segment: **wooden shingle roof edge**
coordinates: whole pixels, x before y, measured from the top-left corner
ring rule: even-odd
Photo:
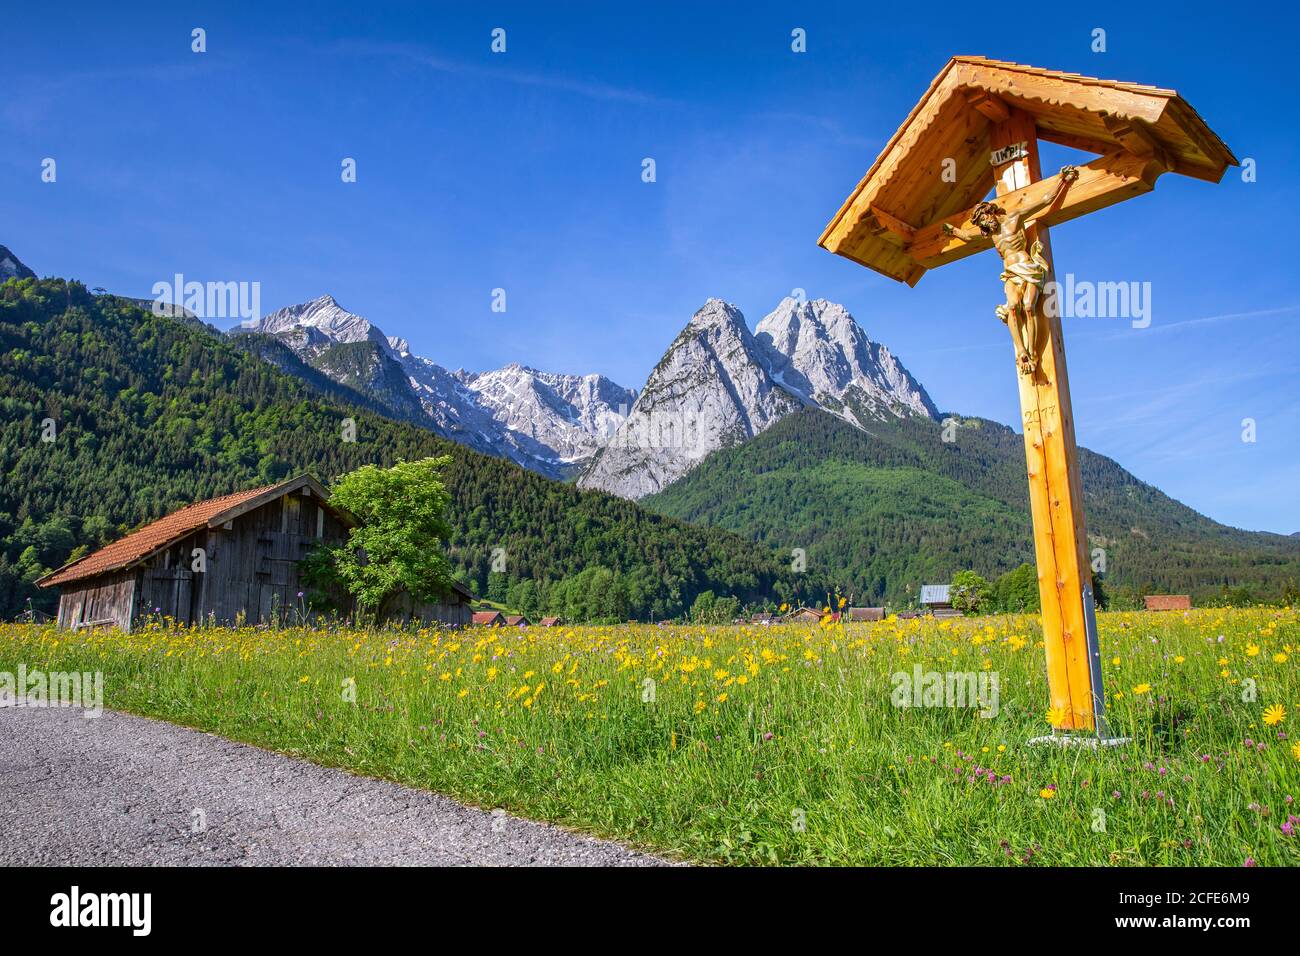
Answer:
[[[323,507],[346,525],[354,526],[357,522],[354,516],[328,504],[329,491],[310,474],[302,474],[278,484],[263,486],[188,505],[152,522],[97,550],[65,565],[37,580],[37,586],[44,588],[62,585],[135,566],[203,527],[215,528],[276,498],[304,488],[309,489]]]

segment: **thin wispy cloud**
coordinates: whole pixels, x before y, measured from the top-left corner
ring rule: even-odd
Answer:
[[[636,89],[595,81],[568,77],[557,74],[522,71],[507,66],[487,67],[443,57],[416,45],[345,40],[331,44],[332,51],[344,55],[395,57],[441,73],[492,80],[530,87],[547,89],[603,101],[662,106],[672,101]]]
[[[88,90],[98,90],[125,81],[142,81],[152,84],[173,83],[191,79],[230,67],[205,57],[192,57],[164,62],[100,69],[78,70],[22,75],[10,79],[8,94],[0,108],[0,122],[25,132],[39,130],[59,108],[61,101],[83,95]]]
[[[1110,338],[1126,338],[1135,333],[1150,334],[1184,330],[1191,328],[1208,326],[1237,321],[1263,318],[1300,312],[1300,303],[1281,307],[1233,313],[1228,313],[1191,319],[1165,324],[1153,323],[1145,329],[1126,329],[1108,336]]]

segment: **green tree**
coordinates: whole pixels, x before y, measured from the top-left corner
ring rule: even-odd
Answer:
[[[451,461],[445,456],[409,462],[400,461],[388,469],[369,464],[340,478],[331,492],[330,503],[357,516],[361,525],[350,529],[348,545],[332,549],[335,572],[363,610],[375,614],[387,602],[405,590],[416,601],[431,601],[445,595],[452,582],[451,566],[441,547],[452,532],[444,517],[449,497],[440,473]]]
[[[1104,578],[1094,571],[1091,576],[1091,580],[1094,598],[1094,604],[1097,609],[1104,610],[1108,609],[1110,605],[1110,596],[1108,591],[1105,586]]]
[[[990,595],[990,586],[984,578],[973,571],[966,570],[956,573],[950,587],[950,598],[953,608],[967,615],[977,614],[988,602]]]
[[[1041,602],[1037,579],[1037,572],[1033,565],[1026,563],[1000,576],[994,585],[991,603],[994,610],[1010,613],[1037,613],[1041,607]]]
[[[706,590],[697,596],[690,609],[690,617],[695,623],[712,624],[722,624],[731,622],[738,614],[740,605],[738,599],[733,596],[717,596],[710,590]]]

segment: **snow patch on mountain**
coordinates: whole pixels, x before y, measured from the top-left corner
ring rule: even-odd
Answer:
[[[927,393],[885,346],[871,341],[844,306],[824,299],[804,300],[787,297],[756,326],[755,335],[771,362],[775,373],[787,387],[857,425],[863,425],[843,403],[852,398],[875,414],[916,414],[936,419],[938,413]]]
[[[636,399],[636,392],[599,375],[567,375],[540,371],[515,363],[491,372],[450,371],[429,359],[412,353],[406,340],[387,336],[369,320],[347,311],[329,294],[312,301],[284,308],[235,330],[273,335],[313,366],[337,381],[371,394],[400,417],[415,420],[451,439],[481,451],[504,457],[555,478],[592,455],[615,430]],[[368,342],[373,352],[364,363],[339,348]],[[403,394],[396,394],[395,378],[403,380]]]
[[[937,419],[937,411],[926,392],[885,346],[871,341],[843,306],[821,299],[808,301],[786,298],[750,332],[738,308],[712,298],[690,320],[656,367],[627,419],[581,475],[579,485],[634,499],[657,492],[690,471],[711,452],[745,442],[800,407],[819,407],[867,431],[863,418],[883,420],[885,416],[919,415]]]

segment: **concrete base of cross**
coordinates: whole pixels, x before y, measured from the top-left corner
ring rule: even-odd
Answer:
[[[1062,734],[1032,738],[1028,742],[1029,746],[1050,745],[1061,747],[1083,747],[1093,749],[1120,746],[1131,742],[1133,738],[1089,735],[1089,736]]]

